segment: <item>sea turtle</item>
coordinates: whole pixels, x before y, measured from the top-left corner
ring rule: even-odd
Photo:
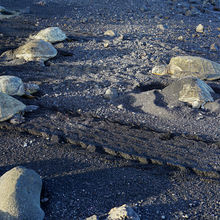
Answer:
[[[161,92],[165,97],[165,99],[168,104],[168,106],[172,106],[175,102],[180,101],[185,102],[189,104],[194,108],[198,108],[203,107],[205,103],[214,101],[212,95],[213,94],[215,93],[212,88],[203,81],[202,80],[195,77],[185,77],[175,81],[168,86],[164,88]]]
[[[23,82],[20,78],[15,76],[3,75],[4,76],[0,76],[0,92],[2,92],[12,96],[15,95],[21,96],[25,95],[31,97],[31,93],[32,94],[36,92],[39,91],[39,87],[37,84],[27,83],[23,83]]]
[[[28,112],[35,110],[39,107],[38,106],[30,105],[27,106],[21,102],[14,98],[4,93],[0,92],[0,122],[5,121],[9,119],[11,119],[10,122],[15,124],[23,122],[24,118],[22,116],[23,113],[27,111]]]
[[[30,36],[31,39],[40,39],[51,43],[55,43],[58,42],[63,41],[67,38],[66,35],[60,28],[56,27],[49,27],[47,28],[42,30],[37,34],[33,36]]]
[[[13,53],[14,57],[19,59],[23,59],[26,61],[38,61],[43,62],[47,60],[56,56],[57,55],[57,51],[53,46],[52,44],[43,40],[41,40],[35,39],[37,40],[32,40],[23,45],[16,49]]]
[[[0,20],[8,18],[19,15],[20,13],[17,11],[11,11],[2,6],[0,6]]]
[[[204,58],[199,57],[195,56],[179,56],[171,58],[170,63],[166,66],[164,65],[156,66],[152,69],[152,73],[157,75],[161,75],[170,74],[172,78],[182,78],[186,76],[193,76],[203,80],[215,80],[220,79],[220,64],[217,63]]]

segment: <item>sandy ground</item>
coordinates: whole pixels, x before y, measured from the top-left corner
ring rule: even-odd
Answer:
[[[199,14],[186,16],[186,13],[190,7],[187,1],[93,1],[18,1],[0,1],[0,5],[15,10],[24,10],[20,16],[0,21],[0,52],[16,48],[26,42],[29,35],[49,26],[58,26],[68,34],[69,40],[54,45],[59,52],[57,57],[46,62],[44,67],[32,62],[19,64],[0,62],[1,75],[15,75],[21,77],[23,81],[38,83],[41,89],[34,99],[18,98],[25,103],[39,105],[39,110],[25,115],[27,122],[15,126],[5,122],[0,124],[1,146],[0,175],[16,165],[23,165],[36,171],[42,176],[44,184],[42,198],[49,198],[48,203],[41,203],[46,215],[45,219],[83,219],[95,214],[101,217],[112,208],[126,203],[132,206],[142,219],[160,219],[164,216],[168,219],[218,219],[220,210],[219,190],[220,154],[219,142],[220,134],[220,113],[194,109],[184,104],[172,110],[165,108],[151,97],[145,97],[146,91],[163,88],[174,80],[166,76],[156,76],[151,74],[152,67],[159,63],[168,63],[171,57],[178,55],[190,55],[199,56],[219,62],[219,51],[210,51],[210,45],[219,42],[220,15],[209,6],[199,11],[199,5],[193,5]],[[104,92],[111,87],[117,90],[118,97],[109,100],[104,98]],[[104,36],[105,30],[112,30],[123,36],[123,40]],[[220,92],[220,82],[207,82],[215,90],[217,99]],[[196,33],[195,28],[200,23],[204,25],[205,31],[201,34]],[[143,107],[137,105],[141,99],[148,104]],[[131,94],[135,94],[137,101],[130,98]],[[183,41],[178,40],[178,36],[183,36]],[[106,41],[110,44],[104,47]]]

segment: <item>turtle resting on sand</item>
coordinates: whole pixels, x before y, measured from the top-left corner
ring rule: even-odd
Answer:
[[[0,92],[0,122],[5,121],[9,119],[11,119],[10,122],[14,124],[16,124],[20,123],[24,121],[24,119],[22,116],[24,112],[30,112],[35,110],[39,107],[37,106],[31,105],[27,106],[21,102],[14,98],[4,93]]]
[[[5,7],[1,6],[0,7],[0,20],[9,18],[15,16],[19,15],[20,13],[16,11],[11,11],[6,9]]]
[[[152,69],[152,73],[158,75],[163,75],[170,74],[172,78],[182,78],[188,76],[193,76],[203,80],[215,80],[220,79],[220,64],[217,63],[204,58],[193,56],[179,56],[171,58],[170,62],[167,66],[163,65],[156,66]]]
[[[53,46],[52,44],[43,40],[32,40],[21,46],[14,51],[14,56],[19,59],[23,59],[26,61],[38,61],[43,62],[47,60],[56,56],[57,55],[57,51]]]
[[[67,38],[66,35],[60,28],[56,27],[50,27],[42,30],[37,34],[33,36],[30,36],[31,39],[40,39],[51,43],[55,43],[58,42],[63,41]]]
[[[20,78],[15,76],[3,75],[4,76],[0,76],[0,92],[5,93],[9,95],[16,95],[21,96],[25,95],[31,97],[31,93],[32,94],[36,92],[39,91],[39,86],[36,84],[26,83],[24,84]]]
[[[214,100],[212,96],[215,93],[212,88],[203,81],[197,78],[193,77],[185,77],[173,82],[168,86],[164,88],[161,92],[164,96],[169,106],[172,106],[176,101],[180,101],[185,102],[189,104],[194,108],[198,108],[203,107],[205,103],[209,102],[213,102]]]

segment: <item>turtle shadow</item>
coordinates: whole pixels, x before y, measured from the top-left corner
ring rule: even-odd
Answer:
[[[104,216],[111,208],[120,206],[124,204],[134,204],[139,201],[143,201],[152,196],[157,196],[168,189],[170,186],[170,176],[174,170],[169,168],[163,168],[159,166],[151,165],[141,165],[134,163],[133,165],[117,167],[117,166],[109,168],[102,168],[90,170],[91,165],[89,161],[83,163],[75,161],[75,158],[70,159],[64,158],[58,158],[54,159],[46,159],[37,161],[33,161],[29,163],[20,163],[15,166],[21,165],[27,168],[34,169],[43,178],[43,187],[41,195],[41,198],[49,198],[49,201],[41,204],[46,216],[51,216],[52,213],[56,213],[56,218],[62,218],[62,212],[58,212],[59,209],[69,213],[69,215],[79,218],[84,218],[94,214]],[[9,168],[10,170],[14,165],[0,167],[0,173],[6,172]],[[114,161],[113,157],[110,156],[105,160]],[[158,187],[158,183],[163,179],[163,184]],[[57,147],[53,147],[53,151],[57,151]],[[72,209],[72,207],[77,207],[76,209]]]

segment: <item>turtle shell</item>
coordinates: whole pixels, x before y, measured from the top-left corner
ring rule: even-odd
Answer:
[[[188,76],[193,76],[203,80],[215,80],[220,79],[220,64],[217,63],[204,58],[193,56],[179,56],[171,58],[170,62],[168,66],[168,73],[172,75],[170,76],[173,78],[182,78]]]
[[[16,49],[14,52],[15,57],[19,59],[23,59],[27,61],[45,61],[56,56],[57,55],[57,51],[53,46],[52,44],[43,40],[32,40],[30,41],[24,45]]]
[[[21,96],[25,94],[25,92],[24,85],[22,81],[19,77],[14,76],[2,75],[4,76],[0,76],[0,92],[5,93],[9,95],[16,95]]]
[[[179,100],[180,101],[185,102],[196,108],[198,108],[205,104],[207,102],[212,102],[214,101],[212,95],[213,94],[215,93],[212,88],[203,81],[197,78],[193,77],[185,77],[173,82],[162,90],[162,94],[166,97],[166,102],[170,104],[170,103],[174,103]]]
[[[4,121],[9,119],[15,115],[15,114],[25,110],[26,106],[26,105],[14,98],[4,93],[0,92],[0,121]]]
[[[53,43],[62,41],[66,39],[67,38],[66,35],[60,28],[56,27],[50,27],[42,30],[37,34],[31,37],[31,38],[36,39],[41,39],[48,42]]]

